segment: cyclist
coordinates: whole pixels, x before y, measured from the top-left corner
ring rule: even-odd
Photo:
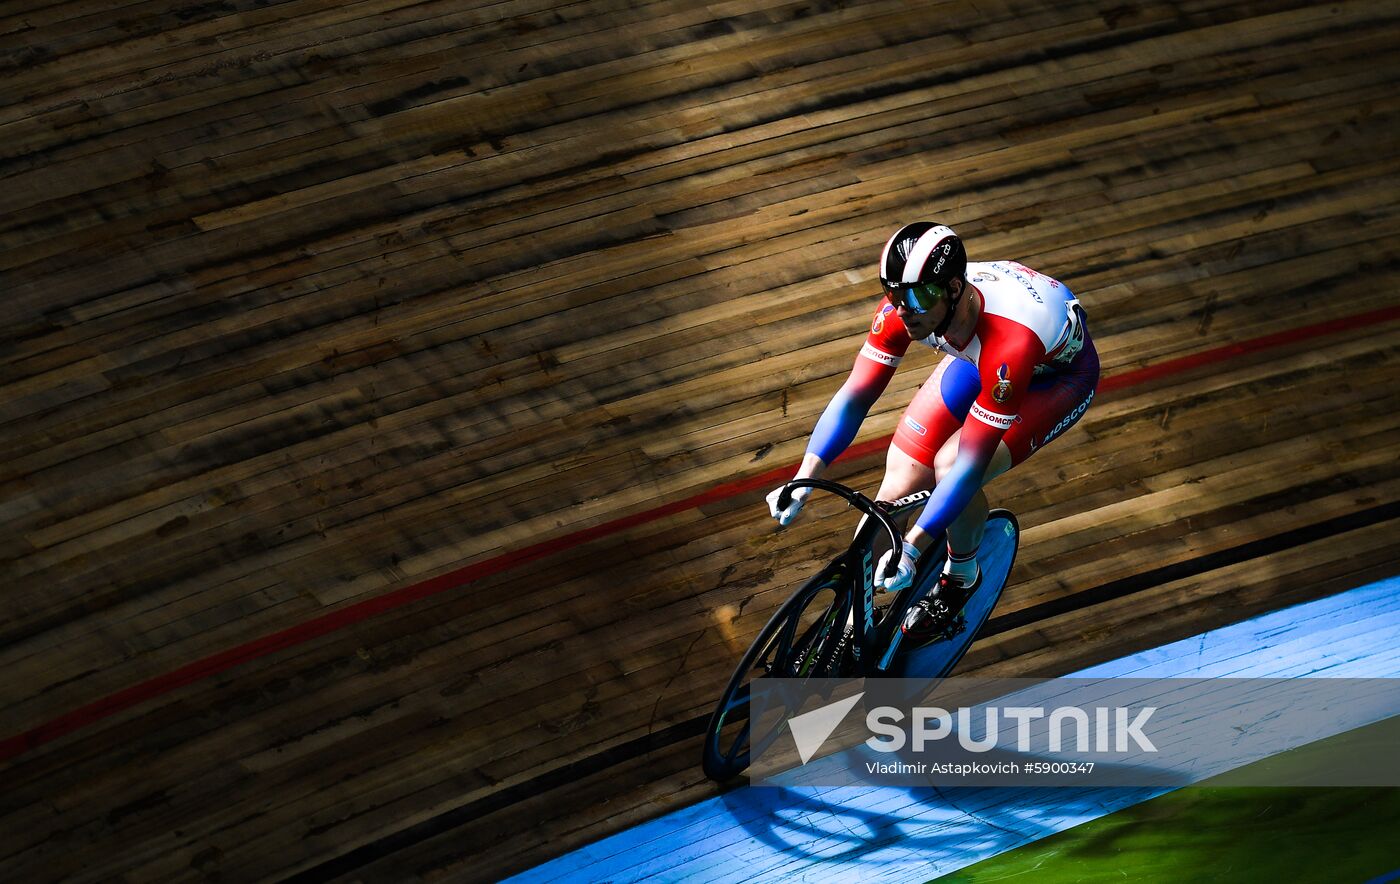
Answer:
[[[916,340],[946,354],[905,410],[895,432],[877,499],[890,501],[927,488],[934,493],[905,536],[897,571],[881,588],[894,592],[911,583],[920,555],[946,529],[948,559],[936,591],[911,608],[901,628],[915,644],[931,639],[950,610],[946,599],[975,591],[981,577],[976,558],[989,508],[981,486],[1043,448],[1077,422],[1092,401],[1099,374],[1099,361],[1078,301],[1064,284],[1012,260],[968,264],[964,245],[951,228],[935,222],[923,221],[902,226],[885,244],[878,273],[884,293],[850,375],[819,418],[795,478],[817,477],[849,445],[874,402],[886,387],[908,347]],[[768,497],[771,515],[783,526],[792,522],[811,490],[796,490],[787,509],[777,509],[777,488]]]

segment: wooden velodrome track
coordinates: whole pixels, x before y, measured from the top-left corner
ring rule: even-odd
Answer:
[[[1388,2],[822,2],[290,0],[0,0],[0,299],[3,315],[0,863],[8,880],[492,879],[716,791],[698,772],[699,727],[739,652],[801,573],[836,548],[849,524],[829,500],[784,532],[768,521],[761,495],[796,463],[816,417],[849,368],[873,308],[878,248],[899,222],[936,216],[964,234],[972,259],[1016,258],[1066,281],[1085,302],[1106,373],[1097,402],[1074,431],[991,488],[1027,529],[1010,590],[962,670],[1003,675],[1060,673],[1400,571],[1400,297],[1397,293],[1400,7]],[[893,422],[934,362],[922,349],[908,359],[834,476],[873,491]]]

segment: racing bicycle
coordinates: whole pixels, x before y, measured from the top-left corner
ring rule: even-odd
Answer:
[[[850,544],[782,604],[753,641],[731,677],[709,721],[705,735],[702,766],[708,777],[723,782],[741,773],[781,732],[783,721],[777,721],[755,736],[749,712],[752,684],[759,678],[800,679],[902,677],[943,678],[957,665],[998,601],[1017,549],[1020,531],[1013,513],[1003,509],[991,510],[979,560],[983,578],[971,591],[943,600],[932,640],[920,647],[909,647],[901,627],[908,611],[939,578],[947,546],[940,536],[921,560],[914,580],[885,605],[876,607],[874,562],[883,550],[901,548],[901,533],[898,521],[922,508],[932,492],[921,491],[891,502],[877,502],[839,483],[818,479],[796,479],[785,484],[777,508],[786,508],[795,489],[810,487],[840,496],[863,515]],[[889,577],[897,566],[897,558],[891,555],[880,578]]]

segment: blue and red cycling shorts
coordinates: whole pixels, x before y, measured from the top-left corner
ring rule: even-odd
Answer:
[[[1015,421],[1002,438],[1010,451],[1013,465],[1020,463],[1061,435],[1078,421],[1092,402],[1100,373],[1099,359],[1092,342],[1086,338],[1083,348],[1070,363],[1032,380]],[[970,363],[950,355],[945,357],[918,392],[904,413],[894,434],[893,444],[917,461],[932,468],[936,454],[951,436],[961,428],[981,390],[978,369]]]

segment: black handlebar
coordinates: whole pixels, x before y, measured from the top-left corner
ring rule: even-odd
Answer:
[[[794,479],[784,484],[777,500],[778,509],[784,509],[791,503],[792,491],[804,487],[827,491],[843,498],[853,507],[865,514],[878,520],[886,530],[891,540],[891,547],[895,554],[887,558],[884,569],[876,578],[883,580],[897,572],[899,560],[898,556],[902,549],[902,537],[898,528],[891,517],[876,503],[861,493],[838,483],[827,480],[807,478],[808,479]]]

